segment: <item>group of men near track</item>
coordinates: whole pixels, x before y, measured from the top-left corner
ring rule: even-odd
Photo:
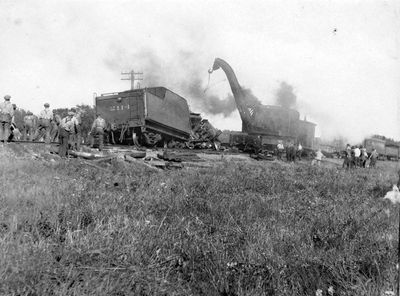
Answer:
[[[6,144],[11,141],[20,139],[32,141],[38,141],[43,139],[46,144],[55,141],[59,141],[59,156],[66,157],[69,148],[80,149],[81,137],[81,117],[82,113],[73,108],[67,114],[64,118],[52,111],[48,103],[44,103],[44,109],[40,112],[39,116],[35,116],[32,112],[27,112],[23,119],[23,129],[22,133],[17,127],[15,121],[15,117],[16,105],[11,103],[11,95],[6,95],[3,102],[0,105],[0,141]],[[94,139],[98,138],[99,150],[102,150],[104,141],[104,132],[106,128],[106,121],[97,113],[96,118],[93,122],[90,133],[91,137],[92,147],[94,144]]]
[[[343,158],[344,159],[342,167],[348,169],[356,168],[375,167],[379,155],[375,148],[368,154],[366,148],[361,145],[350,146],[350,144],[347,144]],[[289,143],[285,148],[282,141],[283,140],[279,140],[276,148],[276,152],[278,160],[282,160],[285,153],[288,162],[293,162],[297,159],[300,160],[303,152],[303,148],[300,142],[296,145]],[[318,149],[311,163],[313,165],[320,165],[323,158],[325,158],[324,154],[322,153],[321,149]],[[367,160],[369,160],[368,166],[367,164]]]

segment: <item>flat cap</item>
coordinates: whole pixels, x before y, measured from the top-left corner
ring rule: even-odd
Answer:
[[[6,95],[5,94],[4,99],[8,101],[9,99],[10,101],[11,97],[10,95]]]
[[[50,106],[49,103],[45,103],[44,106],[45,107],[49,107]]]

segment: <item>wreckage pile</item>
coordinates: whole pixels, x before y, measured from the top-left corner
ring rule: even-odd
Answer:
[[[191,113],[191,121],[192,129],[190,137],[189,148],[206,149],[213,148],[218,150],[220,144],[218,138],[221,133],[221,131],[212,126],[210,122],[206,119],[202,119],[199,114]]]
[[[124,161],[130,163],[134,163],[149,167],[154,170],[165,169],[180,169],[187,167],[208,168],[214,166],[201,158],[196,153],[186,152],[174,152],[167,150],[165,150],[161,153],[154,150],[139,150],[116,148],[111,148],[107,149],[103,152],[100,152],[96,149],[84,147],[81,151],[69,150],[69,157],[79,158],[85,160],[88,165],[104,170],[107,169],[99,164],[107,164],[114,160]],[[50,151],[51,153],[57,155],[58,151],[58,146],[52,146]]]

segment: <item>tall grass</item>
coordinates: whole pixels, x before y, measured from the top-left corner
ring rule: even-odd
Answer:
[[[251,164],[232,162],[210,169],[154,172],[133,164],[113,163],[110,172],[96,170],[76,160],[57,163],[10,159],[2,156],[0,212],[0,294],[11,295],[313,295],[320,288],[326,296],[329,287],[334,288],[334,295],[380,295],[383,291],[392,289],[395,272],[398,218],[396,209],[381,198],[396,180],[396,173],[383,167],[374,170],[355,170],[351,172],[313,167],[305,164],[290,165],[272,162]]]

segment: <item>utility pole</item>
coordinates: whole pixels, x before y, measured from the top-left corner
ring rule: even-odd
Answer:
[[[134,90],[135,88],[134,83],[135,85],[135,80],[143,80],[143,78],[138,78],[134,75],[143,75],[143,73],[141,72],[134,72],[134,70],[129,71],[131,72],[121,72],[121,75],[129,75],[129,77],[127,78],[121,78],[121,80],[130,80],[131,82],[131,90]]]

